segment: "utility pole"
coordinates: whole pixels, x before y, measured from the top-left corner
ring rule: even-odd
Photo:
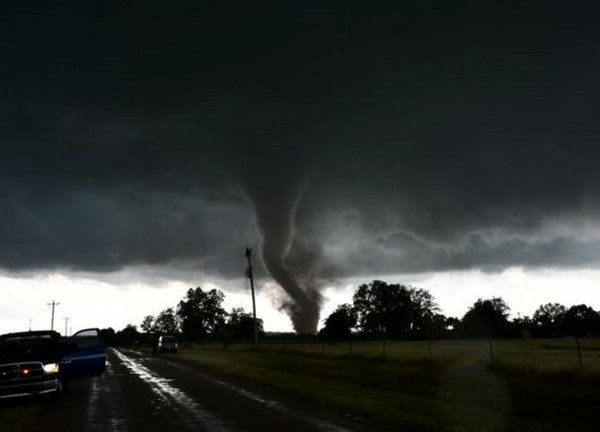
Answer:
[[[61,305],[60,304],[60,303],[53,300],[51,303],[47,303],[47,305],[52,307],[51,314],[51,330],[53,330],[54,322],[54,318],[55,306]]]
[[[33,331],[32,330],[32,320],[33,319],[29,318],[29,332]]]
[[[63,318],[65,322],[65,331],[64,335],[65,337],[68,336],[67,329],[68,322],[70,318],[71,317],[65,317]]]
[[[257,329],[256,314],[255,295],[253,279],[252,255],[252,249],[248,247],[246,249],[245,255],[248,261],[247,277],[250,279],[251,292],[252,296],[253,315],[254,333],[254,343],[257,344]]]

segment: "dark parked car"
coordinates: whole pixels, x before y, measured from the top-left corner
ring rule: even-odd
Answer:
[[[71,379],[99,375],[104,372],[106,361],[106,348],[102,340],[98,329],[86,329],[78,332],[63,342],[60,336],[56,331],[35,331],[5,334],[0,336],[0,398],[47,394],[61,397],[66,382]]]
[[[158,339],[155,345],[154,352],[156,353],[171,352],[176,353],[178,349],[178,344],[177,339],[173,336],[165,335],[161,335]]]

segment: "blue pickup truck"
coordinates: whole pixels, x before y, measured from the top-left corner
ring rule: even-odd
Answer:
[[[32,395],[41,395],[45,394],[58,398],[62,397],[67,382],[71,379],[100,375],[104,372],[106,361],[106,347],[102,340],[99,329],[83,329],[64,341],[56,331],[32,331],[0,335],[0,398],[5,398]]]

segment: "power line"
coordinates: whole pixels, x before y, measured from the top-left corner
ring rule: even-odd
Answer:
[[[55,307],[56,306],[60,305],[60,303],[53,300],[51,303],[47,303],[48,306],[51,306],[51,330],[53,330],[54,323],[54,319]]]
[[[250,280],[251,289],[252,297],[253,314],[254,334],[254,343],[257,344],[257,331],[256,312],[255,295],[253,278],[252,255],[252,249],[248,247],[246,249],[245,255],[247,259],[248,263],[247,275]]]
[[[65,322],[65,330],[64,335],[65,337],[68,336],[67,330],[68,322],[70,318],[71,317],[64,317],[63,319]]]

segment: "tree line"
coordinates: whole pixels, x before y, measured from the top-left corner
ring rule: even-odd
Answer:
[[[234,308],[228,313],[223,307],[225,296],[222,291],[215,289],[205,291],[198,287],[189,289],[184,297],[178,304],[176,308],[170,307],[163,310],[155,316],[151,315],[145,316],[140,325],[140,333],[136,325],[128,324],[123,330],[116,332],[111,329],[103,330],[105,340],[115,345],[124,345],[139,342],[147,342],[155,339],[160,335],[174,335],[186,341],[220,340],[226,343],[254,338],[254,317],[242,308]],[[264,335],[262,319],[256,319],[257,333],[260,338]]]
[[[408,339],[485,338],[536,337],[557,337],[569,335],[588,336],[600,336],[600,314],[591,307],[583,304],[567,307],[557,303],[549,303],[539,306],[532,317],[520,317],[509,319],[510,308],[502,298],[478,299],[460,319],[456,317],[447,317],[441,313],[432,295],[426,290],[400,284],[391,284],[375,279],[372,283],[360,285],[354,292],[352,304],[342,304],[324,320],[324,325],[319,334],[322,338],[333,339],[346,339],[356,335],[366,338]]]
[[[351,338],[403,340],[465,338],[557,337],[569,335],[586,336],[600,336],[600,314],[591,307],[583,304],[567,307],[557,303],[541,304],[533,315],[509,319],[510,308],[502,298],[478,299],[461,318],[444,316],[441,312],[433,296],[427,290],[401,284],[392,284],[377,279],[367,284],[360,285],[353,294],[352,304],[340,304],[324,321],[318,337],[331,340],[343,340]],[[192,341],[217,340],[227,343],[253,339],[254,318],[242,308],[234,308],[228,313],[223,307],[225,296],[222,291],[215,289],[205,291],[199,287],[189,289],[176,308],[168,307],[155,316],[147,315],[140,324],[141,333],[132,323],[116,333],[111,329],[103,330],[105,339],[117,345],[148,341],[162,334],[176,335],[182,339]],[[258,337],[264,337],[263,321],[257,318]]]

